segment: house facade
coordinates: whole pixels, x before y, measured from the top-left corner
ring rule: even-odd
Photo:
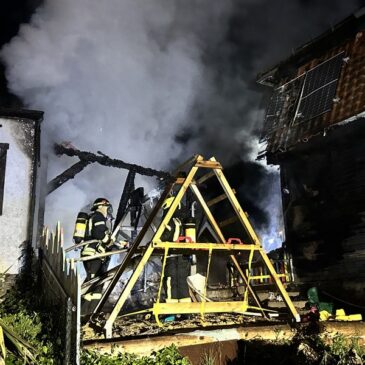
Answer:
[[[43,112],[20,110],[0,110],[0,248],[1,252],[0,259],[0,272],[6,272],[13,274],[19,272],[21,251],[27,245],[34,245],[38,232],[38,210],[40,158],[40,125],[43,116]]]
[[[331,294],[349,295],[363,305],[365,299],[365,8],[355,13],[322,35],[297,49],[289,58],[258,76],[258,82],[270,88],[271,96],[267,109],[262,137],[263,147],[260,157],[266,157],[269,164],[280,165],[283,208],[287,250],[291,253],[299,282],[307,286],[317,285]]]

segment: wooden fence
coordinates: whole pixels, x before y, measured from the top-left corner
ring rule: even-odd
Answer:
[[[80,349],[80,322],[81,302],[80,298],[81,286],[78,266],[71,260],[67,262],[63,244],[63,231],[59,222],[54,233],[45,226],[39,244],[39,252],[43,297],[45,304],[55,315],[55,321],[59,325],[64,344],[64,364],[75,364],[79,365]]]

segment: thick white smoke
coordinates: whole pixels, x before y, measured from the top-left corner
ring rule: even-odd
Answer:
[[[60,0],[56,1],[46,1],[43,7],[39,8],[29,24],[22,26],[18,35],[2,51],[2,56],[7,65],[7,76],[10,89],[24,101],[27,107],[46,111],[43,128],[49,148],[54,142],[70,141],[79,148],[94,151],[100,150],[109,155],[120,158],[126,161],[160,169],[168,168],[170,160],[182,156],[187,158],[193,151],[182,151],[181,146],[174,141],[174,136],[183,125],[187,124],[192,105],[204,82],[199,40],[196,36],[201,21],[212,19],[219,35],[221,26],[225,25],[227,4],[217,4],[204,8],[194,1],[186,1],[184,5],[178,1],[162,0],[147,1],[115,0],[104,2],[97,0]],[[99,196],[105,196],[115,200],[120,196],[125,173],[109,168],[90,165],[84,172],[52,194],[48,199],[46,219],[49,224],[57,219],[68,222],[70,213],[73,219],[79,208]],[[50,155],[49,179],[74,162],[69,158],[56,159]],[[189,4],[197,10],[188,18],[180,19]]]

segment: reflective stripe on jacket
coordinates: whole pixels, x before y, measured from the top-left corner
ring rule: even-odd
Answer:
[[[105,247],[109,242],[111,238],[111,234],[106,224],[106,219],[101,212],[96,211],[89,219],[87,226],[87,229],[85,237],[86,242],[90,240],[95,240],[99,242],[94,242],[89,244],[84,247],[81,253],[81,256],[91,256],[95,255],[99,253],[105,253]]]

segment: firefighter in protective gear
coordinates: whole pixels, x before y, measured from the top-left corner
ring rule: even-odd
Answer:
[[[108,200],[104,198],[99,198],[95,200],[91,209],[93,212],[88,221],[86,232],[85,241],[94,240],[95,242],[89,244],[84,247],[81,253],[81,257],[88,257],[107,252],[106,249],[112,245],[114,241],[112,237],[112,234],[107,226],[107,220],[112,217],[112,206]],[[104,260],[100,258],[97,258],[92,260],[84,261],[84,266],[87,274],[86,281],[102,274],[105,269]]]
[[[189,255],[172,254],[167,257],[165,271],[164,286],[166,298],[166,302],[181,302],[190,301],[189,288],[188,290],[187,278],[190,274],[191,265]],[[179,239],[179,236],[184,235],[183,224],[185,214],[184,209],[181,204],[179,204],[173,216],[161,238],[162,241],[175,242]],[[166,199],[162,205],[164,217],[166,215],[174,199],[173,196]]]

